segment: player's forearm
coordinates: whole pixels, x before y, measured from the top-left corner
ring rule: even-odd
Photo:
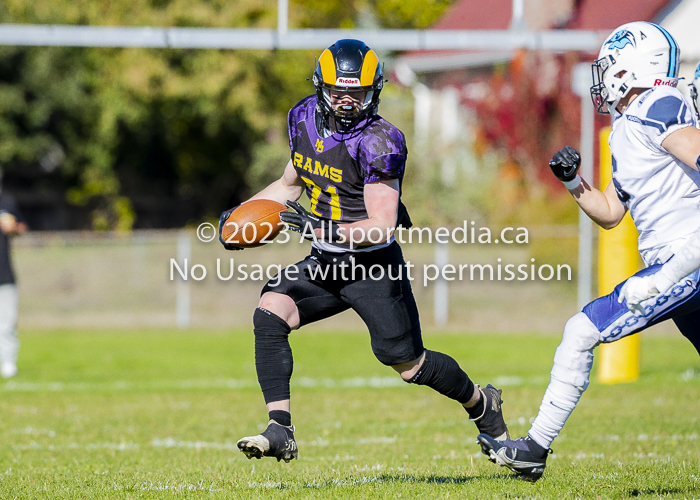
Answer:
[[[612,229],[618,225],[626,213],[626,208],[617,200],[612,184],[603,192],[589,185],[586,181],[582,179],[578,187],[569,191],[586,215],[598,225],[605,229]]]
[[[295,201],[299,199],[303,191],[302,187],[294,184],[290,185],[285,182],[284,179],[278,179],[259,192],[248,200],[247,201],[262,199],[272,200],[284,204],[289,200]]]
[[[364,220],[348,224],[343,224],[339,226],[339,233],[346,238],[346,241],[352,241],[353,246],[366,246],[386,243],[390,241],[394,233],[396,223],[396,219],[390,220],[386,217],[375,216]]]

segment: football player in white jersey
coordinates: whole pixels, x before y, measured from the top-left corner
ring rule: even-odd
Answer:
[[[700,88],[700,64],[699,62],[695,70],[693,81],[689,84],[690,90],[691,99],[694,107],[697,120],[700,120],[700,97],[698,93],[698,89]]]
[[[607,229],[617,226],[629,209],[639,233],[639,249],[647,267],[617,286],[613,292],[590,303],[566,322],[561,344],[556,351],[550,381],[539,410],[527,437],[513,440],[498,441],[482,433],[477,441],[491,461],[509,468],[531,483],[542,477],[550,447],[588,386],[594,347],[603,342],[613,342],[670,318],[700,353],[700,291],[698,284],[700,256],[700,131],[695,127],[696,119],[683,95],[676,89],[680,53],[676,42],[666,30],[652,23],[634,22],[618,27],[604,43],[593,66],[592,97],[597,110],[615,117],[609,141],[612,154],[613,181],[601,192],[577,175],[581,155],[568,145],[556,153],[550,163],[551,170],[564,184],[585,213],[600,226]]]

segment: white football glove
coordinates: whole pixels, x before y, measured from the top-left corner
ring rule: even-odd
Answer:
[[[638,277],[634,276],[629,278],[625,283],[622,288],[617,302],[621,303],[626,299],[628,309],[638,316],[644,314],[644,308],[641,304],[643,301],[656,296],[660,293],[656,286],[654,276],[656,275],[646,275],[648,276]]]

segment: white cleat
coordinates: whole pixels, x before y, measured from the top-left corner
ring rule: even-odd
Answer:
[[[4,378],[10,378],[16,375],[18,370],[16,364],[8,362],[0,364],[0,375]]]

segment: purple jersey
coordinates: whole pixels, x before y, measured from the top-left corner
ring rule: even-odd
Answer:
[[[304,99],[292,108],[288,115],[288,124],[292,162],[297,173],[305,182],[307,195],[311,201],[311,211],[322,218],[345,222],[354,222],[368,218],[364,201],[364,184],[383,180],[403,178],[407,153],[404,134],[378,115],[368,117],[349,132],[337,132],[323,139],[316,126],[316,109],[317,99],[315,95]],[[405,208],[400,204],[399,223],[405,214]]]

